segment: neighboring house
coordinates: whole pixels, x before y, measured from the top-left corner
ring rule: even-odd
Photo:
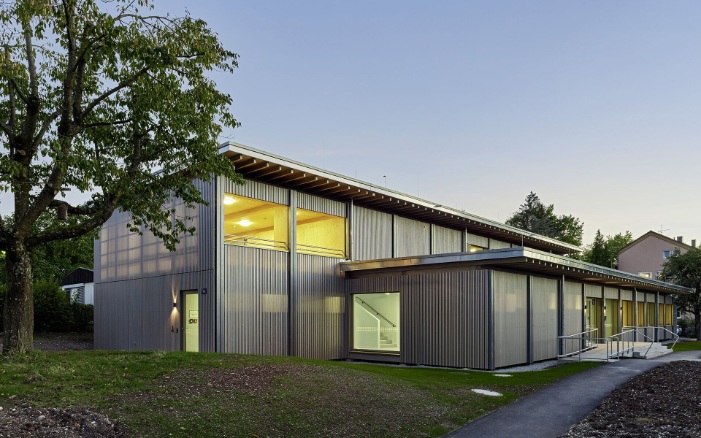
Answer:
[[[195,234],[184,236],[174,252],[169,252],[153,234],[128,232],[129,213],[116,212],[102,228],[95,246],[95,348],[135,350],[155,349],[298,356],[329,359],[348,358],[412,364],[490,369],[554,358],[578,346],[558,341],[558,337],[591,331],[592,337],[610,336],[629,326],[673,326],[672,293],[688,293],[690,289],[571,259],[578,247],[378,186],[233,143],[225,143],[220,150],[247,181],[243,186],[222,178],[196,183],[209,204],[188,210],[177,199],[169,206],[196,228]],[[665,336],[661,329],[648,329],[648,335]]]
[[[691,245],[684,244],[681,236],[674,239],[653,231],[649,231],[624,247],[618,252],[618,270],[636,274],[646,278],[658,279],[663,268],[664,263],[670,255],[677,251],[684,253],[696,245],[694,239]]]
[[[78,268],[62,278],[61,283],[61,288],[68,293],[72,302],[77,302],[83,304],[94,304],[94,275],[93,270],[85,268]]]

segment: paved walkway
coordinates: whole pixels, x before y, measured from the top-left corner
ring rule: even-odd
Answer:
[[[539,438],[558,437],[567,432],[571,426],[577,423],[595,409],[610,392],[632,378],[662,364],[679,360],[701,361],[701,351],[674,353],[652,359],[626,359],[610,363],[567,377],[545,388],[478,419],[446,435],[451,438],[462,437],[535,437]]]

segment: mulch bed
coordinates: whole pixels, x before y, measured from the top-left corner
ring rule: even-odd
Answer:
[[[565,437],[701,437],[701,362],[679,361],[662,365],[644,374],[635,377],[621,387],[615,390],[588,416],[569,430]]]

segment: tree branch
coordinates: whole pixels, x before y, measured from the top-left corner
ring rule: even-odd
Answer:
[[[56,208],[63,205],[67,206],[67,211],[69,214],[80,215],[93,215],[97,213],[99,209],[96,205],[90,206],[72,206],[67,202],[58,200],[54,200],[49,203],[48,208]]]
[[[113,121],[101,122],[92,123],[83,125],[83,128],[88,128],[104,126],[113,126],[126,124],[134,120],[130,117],[129,119]]]
[[[126,87],[130,85],[137,79],[144,74],[149,71],[149,67],[144,67],[136,73],[133,76],[126,80],[121,82],[116,86],[100,95],[87,106],[82,115],[83,118],[88,115],[93,109],[103,101],[108,98],[115,93]]]

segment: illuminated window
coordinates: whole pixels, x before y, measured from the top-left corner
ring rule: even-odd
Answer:
[[[223,201],[224,219],[224,241],[228,244],[284,251],[288,251],[288,236],[289,210],[287,206],[236,195],[225,194]]]
[[[331,257],[345,258],[346,234],[345,218],[312,211],[303,209],[296,209],[296,228],[297,252],[306,254],[319,255]]]
[[[387,293],[353,294],[353,325],[352,329],[353,337],[353,349],[392,352],[400,352],[400,305],[398,292]]]
[[[645,278],[651,279],[652,277],[652,273],[650,272],[639,272],[638,275]]]
[[[637,326],[643,327],[646,325],[645,312],[645,303],[643,302],[637,302]]]
[[[655,307],[656,307],[654,303],[647,303],[647,325],[650,326],[656,326],[655,319]]]
[[[672,304],[666,304],[665,307],[665,313],[664,311],[665,317],[665,325],[673,325],[674,321],[674,317],[673,306]]]
[[[469,244],[467,247],[467,251],[470,252],[475,252],[480,251],[488,249],[487,248],[475,245]]]
[[[622,301],[622,309],[623,327],[630,327],[634,326],[634,310],[633,301]]]

